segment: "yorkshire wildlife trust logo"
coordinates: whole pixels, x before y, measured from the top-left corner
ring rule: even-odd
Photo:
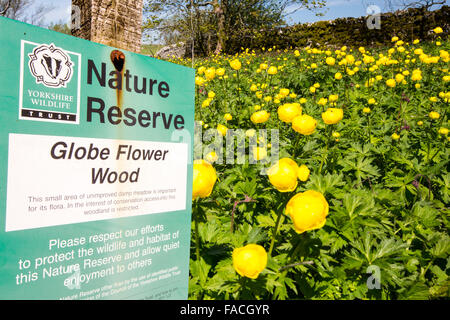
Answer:
[[[29,67],[30,71],[35,78],[37,83],[42,83],[48,87],[66,87],[66,83],[70,81],[72,74],[72,70],[73,64],[68,55],[60,48],[55,47],[54,44],[48,45],[44,44],[35,48],[32,54],[29,54],[30,61],[29,62]]]
[[[23,120],[44,121],[77,124],[79,123],[80,97],[81,65],[81,54],[69,51],[52,43],[37,43],[21,40],[21,62],[20,85],[19,108],[19,119]]]

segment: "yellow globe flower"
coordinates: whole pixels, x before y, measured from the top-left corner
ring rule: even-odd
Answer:
[[[196,77],[195,78],[195,84],[198,86],[203,86],[206,80],[202,77],[198,76]]]
[[[340,72],[337,72],[334,77],[335,77],[336,80],[338,80],[342,79],[343,76],[342,75]]]
[[[265,63],[261,63],[259,67],[261,70],[266,70],[268,67],[269,66]]]
[[[331,57],[327,57],[326,60],[326,64],[332,66],[336,65],[335,64],[335,60],[336,62],[335,58]]]
[[[331,94],[328,99],[330,102],[336,102],[338,100],[339,96],[340,95],[334,94],[336,95],[332,94]]]
[[[254,113],[252,115],[250,119],[253,123],[257,124],[266,122],[269,119],[270,115],[266,110],[262,110]]]
[[[202,66],[198,68],[197,73],[201,75],[203,75],[206,69],[206,67],[204,66]]]
[[[332,135],[334,138],[339,138],[341,136],[339,132],[334,131],[333,130]]]
[[[218,68],[216,71],[216,75],[221,76],[223,76],[225,73],[225,69],[223,68]]]
[[[219,133],[223,136],[225,136],[227,132],[228,128],[225,126],[221,124],[218,124],[217,129]]]
[[[214,79],[215,75],[215,69],[216,68],[212,67],[205,70],[205,77],[207,80],[211,80]]]
[[[230,61],[230,65],[232,69],[236,70],[240,70],[242,65],[241,66],[241,62],[237,59],[233,59],[235,60]]]
[[[439,134],[443,135],[447,135],[449,133],[449,129],[442,127],[438,130],[438,131]]]
[[[394,79],[389,79],[386,81],[386,85],[392,88],[396,86],[396,80]]]
[[[437,27],[434,29],[432,30],[437,34],[439,34],[443,32],[443,29],[441,27]]]
[[[303,182],[307,181],[310,175],[310,171],[308,167],[306,165],[302,164],[298,169],[297,174],[299,180]]]
[[[286,88],[281,88],[280,91],[280,95],[284,97],[287,97],[285,96],[289,95],[290,90]]]
[[[224,115],[224,119],[227,121],[233,120],[232,119],[232,115],[228,113]]]
[[[267,72],[269,75],[273,75],[277,74],[278,70],[277,67],[273,66],[271,66],[267,71]]]
[[[396,74],[395,79],[395,80],[397,83],[401,83],[404,79],[404,75],[402,74]]]
[[[352,65],[355,61],[355,59],[353,55],[348,55],[344,58],[347,64],[348,63],[350,65]]]
[[[292,220],[294,228],[297,233],[302,233],[306,231],[322,228],[325,224],[329,209],[328,203],[323,195],[319,192],[313,190],[309,190],[302,193],[299,193],[292,197],[287,204],[285,212]]]
[[[411,80],[414,81],[421,81],[422,79],[422,75],[420,71],[418,72],[414,72],[414,70],[411,76]]]
[[[323,106],[327,104],[328,100],[329,99],[324,98],[320,98],[318,102],[316,103]]]
[[[234,249],[232,255],[233,266],[235,270],[240,276],[247,277],[252,279],[256,279],[259,275],[266,267],[268,258],[265,250],[262,246],[255,244],[248,244],[246,246]]]
[[[441,116],[440,115],[438,112],[432,111],[429,113],[429,117],[432,119],[437,119]]]
[[[193,166],[193,200],[197,199],[198,197],[203,198],[208,197],[212,191],[217,178],[216,172],[213,166],[208,162],[204,160],[195,160]]]
[[[256,134],[256,130],[254,129],[248,129],[247,131],[246,129],[245,135],[250,138],[251,137],[252,137]]]
[[[343,109],[335,108],[329,108],[324,112],[322,114],[322,118],[325,123],[329,125],[338,123],[339,121],[343,119]]]
[[[298,165],[292,159],[288,158],[282,158],[274,165],[267,171],[270,183],[280,192],[290,192],[295,190],[297,186],[298,182]]]
[[[368,104],[371,105],[375,104],[376,102],[377,101],[373,98],[371,98],[368,100]]]
[[[375,60],[375,58],[374,57],[365,55],[363,59],[363,61],[365,64],[369,64],[374,62]],[[373,69],[371,69],[371,72],[373,72]]]
[[[218,160],[218,156],[216,152],[214,151],[212,151],[208,153],[205,157],[206,161],[209,161],[207,162],[212,163]]]
[[[310,135],[314,132],[317,125],[317,121],[312,117],[308,115],[300,115],[295,117],[292,121],[292,126],[293,130],[301,134],[306,135]]]
[[[205,99],[202,103],[202,108],[205,108],[209,106],[212,100],[211,98],[209,98]]]
[[[300,104],[301,103],[288,103],[281,105],[278,109],[278,115],[280,120],[287,123],[291,123],[294,118],[302,113],[302,108]]]
[[[366,113],[367,114],[371,112],[371,109],[369,107],[365,107],[364,109],[363,107],[363,113]]]
[[[422,126],[423,124],[423,120],[422,122],[421,120],[417,122],[418,127],[419,126]]]
[[[263,147],[253,147],[253,151],[252,149],[253,154],[253,158],[256,160],[262,160],[266,158],[267,156],[267,149]]]
[[[401,136],[396,133],[393,133],[391,136],[392,139],[394,140],[398,140],[400,137]]]

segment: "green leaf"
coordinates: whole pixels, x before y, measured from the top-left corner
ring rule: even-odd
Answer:
[[[399,295],[399,300],[427,300],[429,296],[429,288],[423,283],[420,282],[416,283]]]
[[[257,243],[262,241],[266,239],[267,237],[267,235],[262,228],[255,227],[251,229],[247,236],[247,243],[251,244],[252,243]]]
[[[264,227],[273,227],[275,226],[275,222],[270,216],[264,215],[259,215],[258,214],[257,219],[259,226]]]
[[[208,274],[211,268],[211,266],[206,263],[203,258],[200,258],[200,260],[191,261],[191,265],[190,269],[192,274],[194,277],[198,277],[200,284],[201,285],[205,285],[208,279]]]
[[[439,258],[444,258],[448,256],[450,252],[450,238],[447,234],[443,234],[438,241],[434,247],[430,251],[433,256]]]

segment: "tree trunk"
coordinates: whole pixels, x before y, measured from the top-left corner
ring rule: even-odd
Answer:
[[[225,32],[225,16],[224,11],[221,5],[218,0],[214,0],[216,1],[213,1],[214,11],[217,17],[218,24],[217,43],[215,51],[215,54],[220,54],[225,48],[226,33]]]

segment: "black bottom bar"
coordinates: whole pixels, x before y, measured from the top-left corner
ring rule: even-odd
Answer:
[[[51,120],[59,121],[63,121],[76,122],[77,118],[77,115],[73,114],[62,113],[56,112],[46,111],[36,110],[26,109],[22,109],[21,111],[21,115],[22,117],[33,118]]]

